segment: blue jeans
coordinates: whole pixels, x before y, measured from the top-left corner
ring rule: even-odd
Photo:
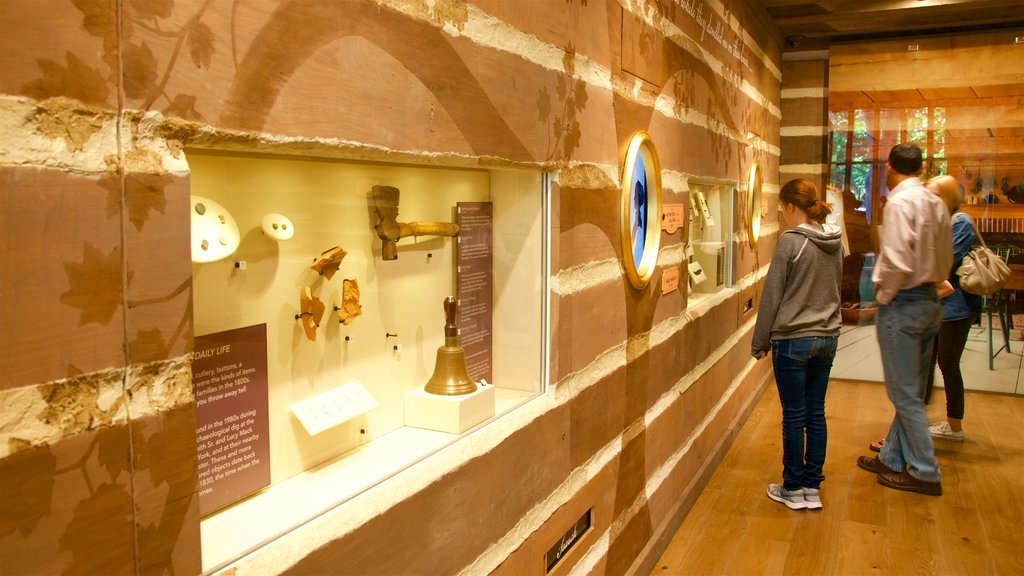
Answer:
[[[912,477],[924,482],[939,482],[941,478],[936,459],[923,399],[927,380],[927,373],[931,368],[931,355],[934,337],[940,328],[942,311],[934,286],[928,285],[898,292],[890,304],[879,306],[876,319],[876,331],[881,354],[887,393],[896,413],[880,454],[881,461],[888,467],[897,471],[907,470]]]
[[[782,429],[783,433],[783,482],[785,490],[797,490],[803,488],[818,489],[824,478],[823,472],[827,443],[827,430],[825,414],[825,399],[830,372],[837,349],[838,337],[830,336],[816,336],[772,341],[773,367],[783,413]]]

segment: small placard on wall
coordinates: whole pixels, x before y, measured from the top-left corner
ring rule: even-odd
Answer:
[[[678,288],[680,275],[678,267],[668,267],[663,270],[662,279],[662,293],[666,294],[676,290]]]
[[[354,381],[340,387],[291,404],[290,408],[292,412],[299,420],[310,435],[314,435],[345,422],[379,407],[378,403],[361,382]]]
[[[680,228],[684,226],[685,208],[683,204],[664,204],[662,209],[663,213],[662,229],[669,234],[675,233]]]
[[[593,508],[589,508],[577,521],[546,553],[544,557],[545,569],[545,573],[550,573],[555,567],[570,551],[589,531],[593,523],[592,516],[593,512]]]

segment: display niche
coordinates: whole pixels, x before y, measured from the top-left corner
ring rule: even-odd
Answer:
[[[691,181],[689,185],[690,221],[688,242],[685,248],[691,301],[699,301],[703,295],[715,293],[731,285],[732,256],[733,205],[736,187],[729,185],[696,183]]]
[[[192,373],[196,399],[203,571],[215,570],[381,482],[540,394],[544,390],[546,180],[541,173],[417,167],[276,156],[241,155],[188,149],[193,205],[193,284],[195,351]]]

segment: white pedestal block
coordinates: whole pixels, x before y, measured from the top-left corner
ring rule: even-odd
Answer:
[[[449,433],[458,434],[492,417],[495,411],[495,393],[493,385],[479,385],[474,393],[455,396],[446,396],[430,394],[421,388],[405,394],[405,425]]]

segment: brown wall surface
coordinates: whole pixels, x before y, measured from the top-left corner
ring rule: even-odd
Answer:
[[[587,509],[593,509],[593,529],[552,572],[563,574],[573,565],[599,575],[641,571],[657,558],[659,537],[671,533],[705,483],[770,376],[770,364],[749,358],[749,338],[763,274],[775,242],[780,143],[781,52],[774,34],[742,0],[643,1],[283,0],[169,0],[146,2],[103,0],[6,0],[0,6],[0,366],[0,565],[13,574],[195,574],[201,572],[194,406],[191,380],[192,324],[188,148],[313,156],[346,160],[545,171],[552,173],[549,408],[486,451],[437,474],[396,505],[370,513],[357,498],[327,515],[358,512],[368,519],[354,530],[286,535],[228,570],[239,574],[288,573],[431,574],[479,572],[543,574],[543,555]],[[752,161],[762,164],[766,217],[758,246],[736,242],[735,285],[695,306],[689,302],[682,246],[688,230],[663,235],[659,265],[647,290],[635,290],[621,272],[619,181],[627,141],[638,129],[649,132],[659,151],[666,201],[687,205],[690,179],[740,186]],[[678,291],[661,294],[661,273],[676,266],[683,280]]]

